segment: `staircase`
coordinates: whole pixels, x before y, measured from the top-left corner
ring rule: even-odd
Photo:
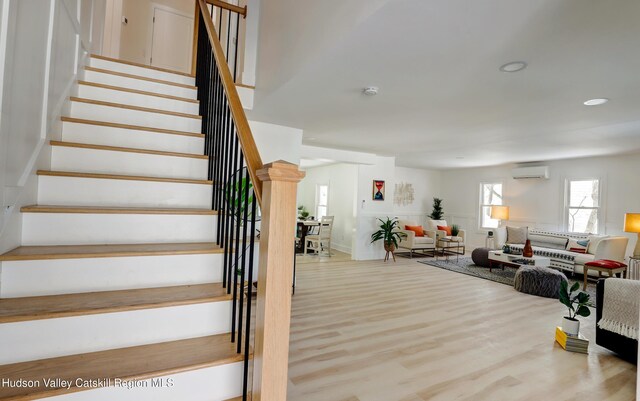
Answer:
[[[51,142],[51,170],[38,171],[38,205],[23,207],[22,246],[1,256],[0,307],[0,381],[0,400],[29,400],[55,396],[52,400],[172,400],[226,400],[242,395],[243,356],[230,341],[232,314],[231,297],[223,287],[223,251],[216,243],[217,212],[211,209],[212,181],[208,180],[208,156],[203,155],[205,144],[194,76],[92,56],[70,101],[69,115],[62,118],[62,138]]]

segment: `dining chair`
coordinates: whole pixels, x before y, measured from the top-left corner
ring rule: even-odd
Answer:
[[[319,255],[325,248],[331,257],[331,237],[334,220],[334,216],[323,216],[320,222],[318,235],[307,235],[305,238],[305,247],[304,254],[306,255],[309,248]]]

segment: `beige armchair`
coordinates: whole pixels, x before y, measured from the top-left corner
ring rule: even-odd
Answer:
[[[426,255],[426,252],[431,252],[431,256],[435,256],[436,232],[434,231],[425,230],[424,237],[416,237],[415,232],[410,230],[404,230],[405,226],[417,226],[421,225],[413,221],[403,220],[398,221],[399,230],[398,231],[403,233],[407,236],[401,239],[398,245],[401,251],[408,253],[410,258],[412,258],[415,251],[422,255]]]
[[[427,219],[427,229],[436,233],[437,240],[447,238],[451,239],[455,237],[448,236],[444,230],[438,230],[436,226],[449,226],[446,220],[437,220]],[[456,237],[458,237],[461,246],[465,246],[464,245],[466,238],[466,230],[460,229],[458,234]]]

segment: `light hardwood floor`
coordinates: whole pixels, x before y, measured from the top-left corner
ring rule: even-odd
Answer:
[[[592,342],[589,356],[567,352],[554,343],[554,331],[564,313],[564,307],[556,300],[521,294],[508,286],[420,264],[414,259],[399,258],[397,263],[347,261],[343,258],[298,257],[296,293],[293,298],[289,372],[289,401],[335,401],[512,400],[635,400],[636,367],[619,359],[595,344],[595,313],[583,322],[583,332]]]

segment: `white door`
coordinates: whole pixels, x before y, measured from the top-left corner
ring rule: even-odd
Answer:
[[[169,10],[162,8],[154,7],[152,42],[151,51],[151,65],[157,67],[169,69],[184,72],[190,72],[191,68],[191,64],[193,35],[193,19]]]

